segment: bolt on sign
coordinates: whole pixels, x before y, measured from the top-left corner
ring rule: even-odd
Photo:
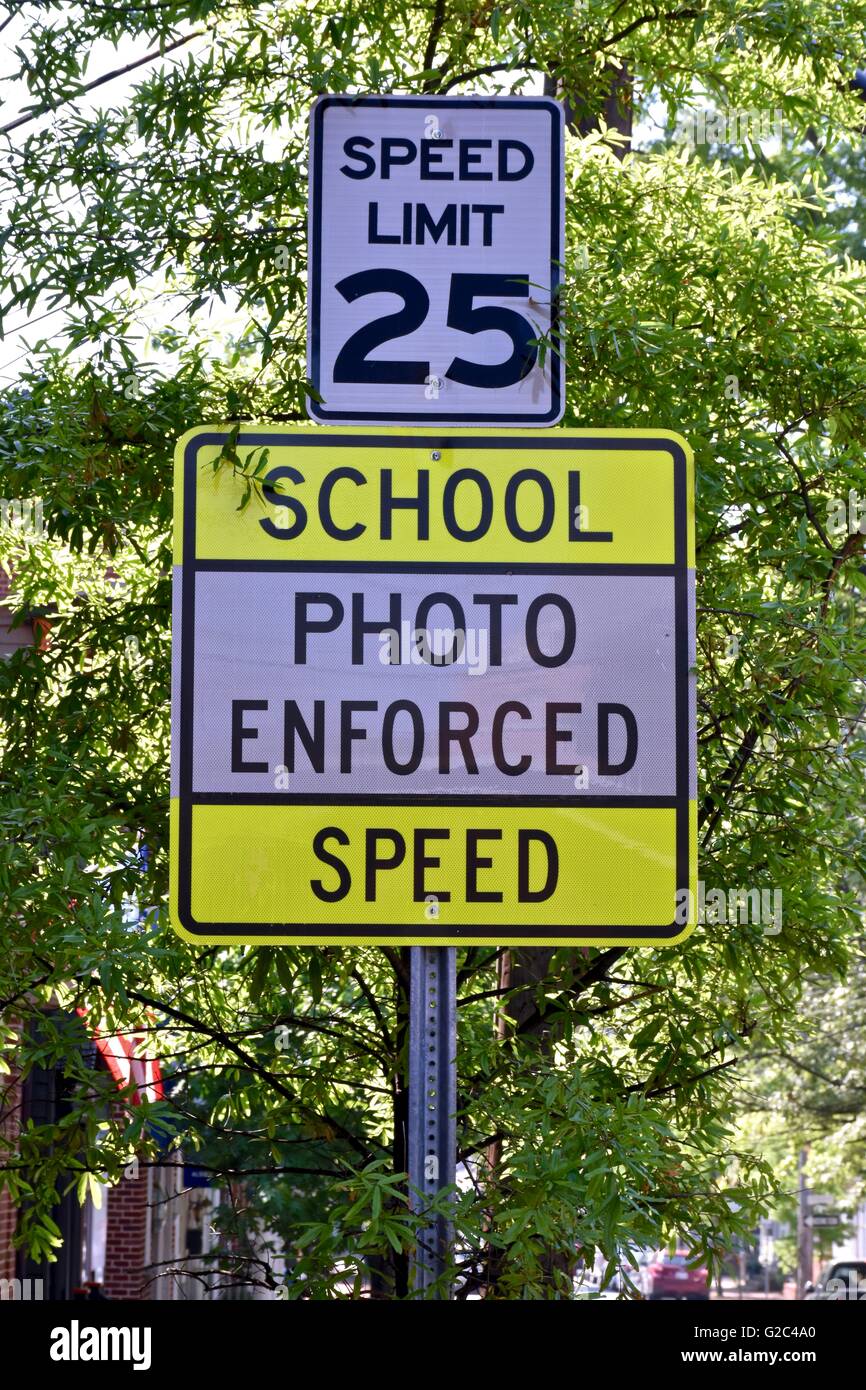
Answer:
[[[564,242],[563,110],[548,97],[355,97],[327,95],[316,100],[311,113],[310,146],[308,351],[309,413],[320,422],[447,422],[455,424],[548,425],[560,420],[564,407],[564,381],[555,318]]]
[[[692,457],[681,437],[658,431],[417,431],[245,425],[235,440],[224,427],[195,428],[177,445],[172,798],[172,921],[185,939],[209,943],[668,945],[686,938],[695,918],[696,850]],[[248,481],[222,459],[226,448],[257,481],[243,510]]]

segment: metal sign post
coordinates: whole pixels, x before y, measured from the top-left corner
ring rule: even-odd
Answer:
[[[447,1268],[453,1236],[452,1224],[445,1213],[430,1214],[429,1205],[441,1190],[453,1185],[456,1178],[456,948],[419,946],[410,950],[409,1083],[409,1110],[408,1159],[411,1207],[420,1216],[416,1249],[412,1265],[412,1286],[419,1294],[441,1279]],[[439,1296],[448,1298],[448,1289],[441,1288]]]
[[[449,1246],[447,1212],[427,1222],[424,1205],[455,1176],[455,947],[673,945],[687,938],[696,920],[693,483],[690,450],[678,436],[662,431],[435,431],[250,424],[232,435],[239,456],[260,463],[261,498],[239,513],[245,480],[218,466],[230,434],[226,426],[189,431],[177,453],[171,916],[183,938],[201,944],[388,946],[413,949],[410,1009],[410,1170],[419,1219],[414,1288],[442,1287]]]
[[[386,946],[411,949],[408,1166],[418,1230],[412,1289],[445,1297],[452,1223],[429,1204],[456,1179],[456,946],[674,946],[695,926],[697,822],[693,459],[684,439],[662,430],[552,430],[566,404],[557,308],[564,240],[563,108],[546,98],[422,96],[323,96],[312,109],[310,171],[309,426],[217,425],[189,430],[177,447],[173,641],[171,921],[184,940],[199,944]]]

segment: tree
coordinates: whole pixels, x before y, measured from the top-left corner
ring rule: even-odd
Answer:
[[[766,1053],[756,1052],[743,1076],[742,1102],[745,1132],[753,1142],[772,1152],[792,1170],[794,1156],[804,1149],[809,1152],[808,1179],[811,1187],[818,1192],[833,1191],[845,1211],[862,1201],[866,1194],[864,1154],[866,1139],[866,1078],[864,1074],[862,1024],[865,991],[863,942],[854,945],[846,979],[830,984],[820,979],[807,983],[800,1026],[786,1046]],[[795,1193],[796,1182],[790,1182],[789,1196]]]
[[[2,311],[63,314],[49,341],[32,341],[2,399],[0,477],[9,496],[44,498],[45,537],[1,532],[19,612],[45,614],[51,635],[0,667],[2,884],[7,941],[0,976],[9,1039],[25,1069],[48,1043],[20,1039],[20,1027],[53,1000],[116,1024],[148,1016],[176,1082],[157,1119],[220,1173],[244,1181],[247,1200],[232,1227],[268,1226],[294,1255],[297,1297],[343,1296],[371,1268],[389,1296],[406,1296],[410,1244],[400,1117],[404,1103],[406,959],[394,950],[196,950],[176,940],[166,922],[171,453],[174,439],[195,422],[298,419],[305,389],[305,113],[319,91],[517,91],[552,83],[582,118],[567,147],[568,269],[560,308],[566,335],[569,425],[676,428],[693,443],[699,472],[700,874],[710,888],[782,891],[783,929],[733,913],[700,926],[684,948],[553,952],[517,1010],[498,986],[496,950],[460,952],[460,1148],[470,1176],[457,1199],[459,1289],[521,1299],[569,1296],[565,1255],[602,1251],[613,1268],[627,1247],[660,1244],[678,1233],[714,1264],[771,1198],[771,1165],[734,1140],[729,1091],[750,1049],[788,1046],[807,979],[843,973],[858,913],[842,867],[863,854],[855,816],[862,794],[862,533],[838,525],[839,503],[866,488],[861,442],[866,408],[862,267],[845,260],[824,200],[812,191],[808,218],[796,166],[775,178],[760,161],[722,164],[676,143],[625,153],[591,121],[625,79],[636,118],[662,104],[671,125],[689,105],[782,112],[791,131],[858,134],[863,111],[846,78],[858,65],[866,5],[726,0],[662,8],[625,0],[475,6],[463,3],[302,5],[290,0],[172,0],[132,5],[98,0],[81,11],[50,2],[29,11],[16,51],[33,108],[5,125]],[[10,1151],[0,1175],[13,1194],[39,1193],[24,1215],[21,1238],[44,1250],[52,1195],[67,1173],[120,1172],[133,1144],[152,1145],[141,1114],[103,1127],[102,1104],[65,1031],[49,1025],[51,1055],[68,1067],[76,1105],[63,1133],[28,1135],[26,1171]],[[84,65],[102,39],[122,43],[119,86]],[[133,929],[119,910],[131,894],[152,911]],[[493,1145],[499,1156],[494,1181],[484,1167]],[[273,1278],[251,1264],[243,1278]],[[555,1040],[540,1054],[539,1028]]]

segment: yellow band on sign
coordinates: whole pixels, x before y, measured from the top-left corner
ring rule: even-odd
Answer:
[[[387,453],[379,443],[364,443],[362,431],[352,432],[359,440],[336,458],[322,431],[299,432],[291,444],[270,444],[248,449],[252,471],[267,459],[260,477],[270,479],[239,515],[237,478],[227,468],[212,470],[222,446],[212,443],[199,447],[196,493],[196,558],[261,560],[285,558],[313,561],[329,558],[371,562],[413,557],[427,561],[460,563],[468,559],[519,563],[536,557],[540,547],[548,563],[575,561],[577,545],[581,562],[668,564],[674,563],[673,459],[668,449],[619,450],[616,469],[596,450],[581,450],[576,439],[567,450],[551,450],[547,437],[533,432],[526,448],[513,446],[515,432],[485,433],[485,448],[460,439],[457,449],[446,438],[437,448],[400,438],[401,431],[389,431]],[[495,464],[491,466],[490,439],[496,439]]]
[[[201,942],[389,944],[671,944],[687,936],[695,919],[695,760],[692,458],[682,438],[660,431],[417,431],[249,425],[193,429],[177,445],[172,794],[172,922],[184,938]]]

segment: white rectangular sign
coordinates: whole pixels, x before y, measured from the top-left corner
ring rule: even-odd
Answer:
[[[563,112],[552,99],[523,97],[323,97],[317,99],[311,114],[309,250],[310,266],[308,373],[315,395],[307,401],[310,415],[321,422],[445,423],[471,425],[552,425],[561,419],[564,407],[564,371],[554,317],[564,246]]]

